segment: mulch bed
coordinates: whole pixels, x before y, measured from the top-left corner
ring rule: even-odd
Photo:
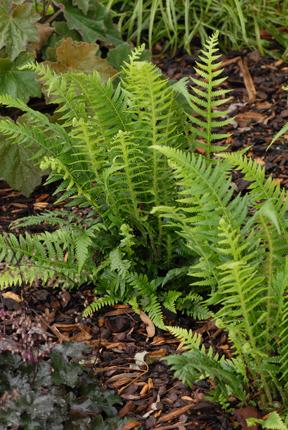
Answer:
[[[157,329],[154,338],[148,337],[145,325],[138,316],[125,306],[116,306],[112,309],[100,312],[88,319],[82,318],[81,314],[85,306],[93,297],[90,289],[82,288],[75,293],[50,289],[26,288],[20,292],[16,290],[2,293],[0,304],[0,347],[19,353],[28,360],[36,360],[41,355],[43,348],[51,348],[56,342],[84,342],[91,346],[91,354],[86,364],[95,372],[104,386],[116,390],[124,402],[118,416],[132,418],[127,429],[134,428],[168,430],[168,429],[231,430],[236,417],[222,410],[219,406],[203,400],[210,387],[208,381],[201,381],[190,389],[174,378],[170,370],[162,359],[169,354],[174,353],[179,345],[178,341],[166,332]],[[216,328],[212,321],[196,322],[187,318],[176,321],[167,315],[167,322],[193,328],[203,335],[206,345],[214,345],[220,354],[229,350],[226,334]]]
[[[104,386],[115,389],[123,400],[123,406],[119,410],[119,416],[132,418],[127,430],[135,428],[166,430],[172,429],[227,430],[246,427],[237,424],[236,415],[223,411],[220,406],[203,399],[209,388],[209,382],[205,380],[189,388],[175,379],[162,359],[179,348],[179,342],[167,333],[157,330],[155,336],[149,339],[145,324],[126,306],[117,306],[99,312],[89,319],[83,319],[81,315],[84,308],[92,299],[92,289],[82,288],[76,292],[60,291],[52,289],[40,289],[34,288],[0,293],[0,346],[9,344],[12,350],[25,350],[28,359],[47,343],[47,347],[59,342],[72,341],[86,342],[92,347],[91,358],[87,364],[98,375]],[[287,93],[281,87],[288,82],[288,66],[282,62],[267,58],[260,58],[257,53],[237,53],[225,58],[225,70],[229,76],[227,86],[233,89],[233,100],[229,110],[236,118],[231,130],[234,136],[229,139],[230,149],[235,150],[250,147],[248,154],[266,167],[268,174],[272,174],[283,186],[288,187],[288,141],[277,142],[267,151],[272,138],[288,119]],[[2,181],[0,185],[0,230],[7,230],[10,222],[20,217],[54,209],[51,187],[41,186],[28,198],[22,196]],[[181,325],[201,332],[207,345],[213,345],[219,353],[230,354],[230,349],[226,334],[216,328],[212,321],[203,322],[167,315],[168,324]],[[155,62],[172,80],[193,74],[194,57],[184,55],[172,58],[155,55]],[[240,181],[237,188],[241,189]]]

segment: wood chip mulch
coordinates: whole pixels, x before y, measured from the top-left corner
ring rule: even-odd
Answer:
[[[176,380],[163,359],[168,355],[176,352],[180,342],[167,333],[156,329],[155,335],[149,338],[147,328],[138,315],[134,314],[128,306],[117,306],[105,311],[99,312],[91,318],[85,320],[81,315],[84,307],[92,298],[92,291],[85,287],[74,293],[50,289],[26,288],[20,292],[15,289],[2,292],[0,302],[0,349],[20,352],[25,359],[37,361],[45,351],[58,342],[84,342],[91,346],[91,354],[85,364],[97,375],[104,386],[115,390],[123,400],[123,404],[119,411],[119,416],[131,419],[123,430],[128,430],[133,428],[166,430],[170,429],[233,430],[237,423],[235,416],[224,411],[219,406],[204,399],[204,395],[208,393],[210,385],[208,381],[204,380],[189,388]],[[180,324],[202,333],[207,346],[213,344],[219,353],[226,352],[229,348],[227,336],[214,325],[213,321],[197,322],[185,318],[179,321],[171,320],[171,316],[167,316],[169,324]]]

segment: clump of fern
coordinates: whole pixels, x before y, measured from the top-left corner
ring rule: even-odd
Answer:
[[[264,168],[241,153],[225,153],[212,162],[197,154],[190,154],[176,148],[156,146],[160,153],[166,156],[178,185],[178,195],[175,206],[158,207],[154,210],[163,219],[169,219],[170,226],[177,231],[197,260],[190,268],[191,285],[200,292],[208,286],[212,292],[205,304],[215,306],[216,311],[214,315],[217,325],[227,331],[234,350],[233,360],[217,355],[212,349],[206,350],[198,336],[192,336],[181,329],[170,328],[171,332],[187,345],[188,351],[183,354],[169,357],[168,362],[184,383],[193,384],[197,379],[209,377],[215,381],[214,398],[227,404],[231,396],[236,396],[241,402],[248,402],[260,395],[259,404],[265,409],[273,408],[273,402],[281,400],[283,409],[288,408],[287,390],[288,386],[288,238],[287,210],[288,206],[288,194],[270,177],[266,180]],[[235,194],[235,188],[231,176],[231,169],[238,169],[250,184],[248,194]]]
[[[56,182],[58,199],[68,201],[68,205],[85,208],[86,217],[80,219],[67,209],[20,220],[13,226],[19,228],[39,223],[50,224],[55,230],[38,234],[15,234],[10,232],[0,236],[0,261],[5,263],[0,278],[0,288],[34,282],[70,287],[89,283],[94,286],[97,298],[86,310],[86,316],[103,306],[122,302],[129,303],[136,309],[142,308],[159,327],[163,327],[162,305],[171,311],[185,311],[196,318],[208,318],[208,306],[214,305],[216,324],[227,330],[235,351],[233,359],[218,355],[211,349],[205,349],[199,336],[176,328],[169,329],[186,344],[187,352],[167,359],[183,382],[191,384],[197,379],[209,377],[216,382],[214,397],[226,404],[232,395],[245,403],[260,394],[260,404],[268,410],[280,398],[284,409],[288,407],[288,262],[287,193],[270,178],[266,179],[264,169],[240,153],[211,156],[220,149],[214,142],[227,136],[214,130],[228,124],[219,108],[225,101],[226,92],[217,87],[223,82],[216,52],[216,36],[212,36],[203,50],[193,93],[188,93],[185,80],[172,86],[151,63],[140,60],[141,49],[135,51],[123,68],[118,84],[111,81],[104,83],[96,72],[90,76],[72,73],[60,76],[41,66],[35,68],[51,100],[59,105],[56,114],[57,122],[30,108],[22,102],[6,96],[0,97],[0,103],[23,110],[29,119],[27,124],[4,119],[0,120],[0,132],[13,142],[29,147],[39,145],[33,161],[50,170],[48,182]],[[236,193],[231,177],[232,168],[239,170],[250,184],[250,191],[244,196]],[[186,114],[178,103],[178,92],[185,96],[193,112]],[[207,157],[186,149],[201,144]],[[204,304],[200,295],[205,289],[211,295]]]
[[[161,304],[172,312],[183,311],[197,318],[206,318],[209,314],[199,295],[190,293],[186,266],[193,257],[188,249],[173,230],[167,228],[167,220],[152,215],[152,209],[157,206],[173,204],[177,191],[166,158],[154,147],[168,145],[172,148],[189,148],[192,137],[188,118],[178,101],[180,92],[186,96],[193,107],[207,102],[211,108],[207,117],[208,128],[205,134],[210,151],[211,132],[220,114],[212,114],[213,108],[221,103],[220,97],[223,93],[217,88],[216,76],[215,35],[208,41],[204,51],[203,74],[209,85],[209,97],[203,102],[195,96],[189,96],[185,80],[172,86],[153,64],[141,60],[142,48],[136,49],[122,69],[118,81],[103,82],[98,73],[87,75],[76,73],[57,75],[42,65],[37,65],[35,70],[50,101],[59,106],[52,119],[32,109],[21,101],[7,96],[0,96],[0,104],[19,109],[26,113],[27,123],[1,119],[0,130],[10,141],[28,147],[39,147],[32,161],[50,172],[48,183],[57,183],[56,195],[59,201],[68,201],[68,206],[85,208],[88,215],[81,219],[68,210],[46,213],[38,217],[30,217],[17,221],[13,227],[23,228],[33,224],[44,223],[53,226],[52,231],[36,234],[27,233],[18,235],[11,232],[0,236],[0,260],[6,264],[0,276],[0,288],[27,283],[39,282],[67,287],[79,286],[86,283],[94,285],[97,298],[85,311],[85,316],[105,305],[111,305],[121,302],[130,303],[136,309],[144,309],[158,326],[163,327]],[[217,103],[211,99],[215,96]]]

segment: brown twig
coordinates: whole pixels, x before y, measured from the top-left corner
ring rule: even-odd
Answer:
[[[255,101],[256,97],[256,91],[253,80],[248,67],[247,60],[242,58],[240,58],[238,62],[240,70],[241,70],[244,82],[248,95],[248,100],[251,104]]]

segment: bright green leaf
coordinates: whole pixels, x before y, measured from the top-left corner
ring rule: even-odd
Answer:
[[[247,419],[248,426],[252,426],[256,424],[260,424],[263,429],[280,430],[287,430],[287,427],[277,412],[272,412],[267,416],[263,419],[259,419],[251,418]]]
[[[278,233],[280,234],[281,232],[279,222],[277,218],[277,213],[271,200],[267,200],[263,205],[259,212],[259,213],[263,215],[269,220],[270,220],[275,227]]]

